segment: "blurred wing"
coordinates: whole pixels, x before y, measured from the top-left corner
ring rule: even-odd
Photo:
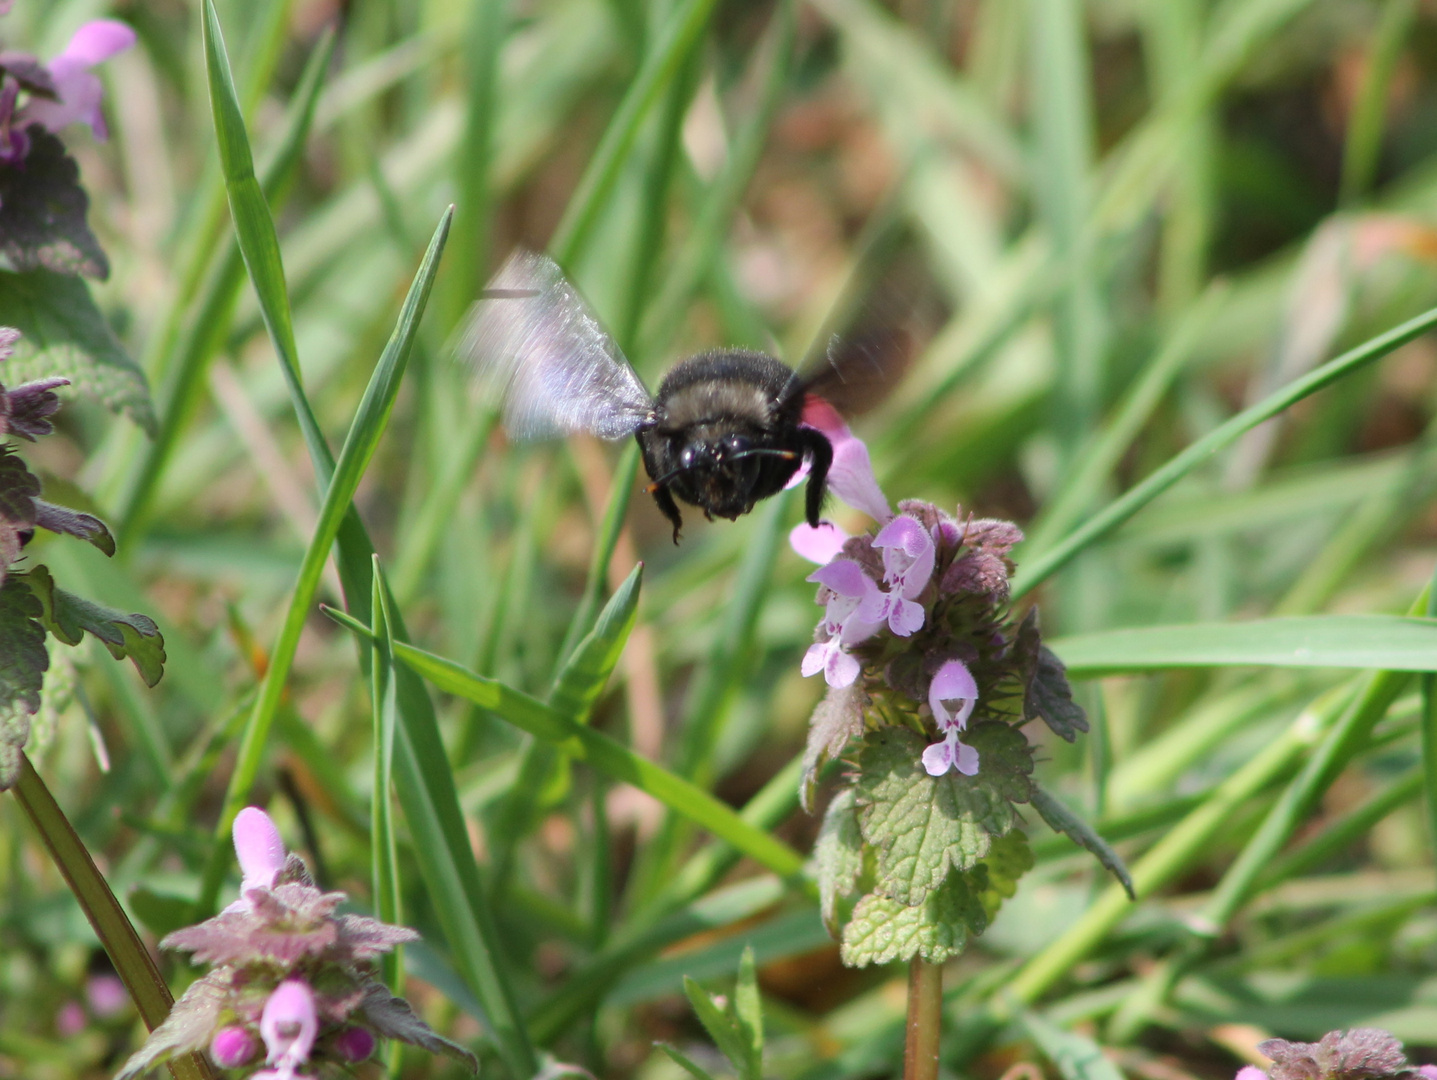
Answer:
[[[913,356],[914,346],[913,336],[903,329],[880,329],[857,332],[831,339],[823,354],[806,362],[796,375],[796,391],[822,397],[847,417],[859,415],[876,406],[905,372]]]
[[[627,437],[652,418],[653,400],[630,365],[551,258],[519,249],[507,261],[472,308],[456,353],[473,367],[483,392],[491,401],[502,402],[505,428],[513,439],[536,439],[587,432],[609,440]]]

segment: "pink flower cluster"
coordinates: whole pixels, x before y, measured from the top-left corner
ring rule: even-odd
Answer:
[[[937,602],[979,595],[989,606],[1001,606],[1007,599],[1006,551],[1021,536],[1013,526],[1000,522],[960,522],[927,503],[907,502],[894,515],[874,476],[867,449],[829,406],[817,401],[805,413],[805,421],[827,434],[834,448],[834,461],[827,487],[846,503],[869,514],[881,524],[876,534],[851,537],[828,521],[815,528],[800,524],[789,537],[796,552],[821,566],[807,579],[819,585],[818,600],[825,610],[800,668],[805,677],[822,673],[829,686],[840,691],[856,684],[864,674],[863,656],[891,654],[891,639],[908,640],[928,675],[926,698],[933,722],[942,739],[926,749],[921,759],[928,774],[939,776],[953,769],[965,775],[977,774],[979,752],[959,739],[980,699],[978,685],[961,651],[940,626],[930,626]],[[924,691],[905,687],[921,701]],[[959,558],[966,542],[972,549]]]
[[[242,876],[240,896],[213,919],[171,933],[160,946],[188,950],[198,962],[212,965],[174,1005],[168,1018],[126,1064],[116,1080],[129,1080],[179,1054],[205,1048],[220,1067],[253,1070],[255,1080],[295,1080],[315,1076],[326,1062],[347,1067],[370,1058],[381,1035],[455,1057],[474,1071],[478,1062],[469,1051],[435,1033],[379,981],[372,965],[376,957],[418,937],[414,931],[361,916],[335,914],[346,894],[318,890],[300,858],[287,852],[276,825],[262,810],[251,806],[238,813],[232,831]]]

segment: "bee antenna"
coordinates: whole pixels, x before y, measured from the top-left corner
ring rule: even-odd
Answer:
[[[794,451],[769,448],[753,448],[729,455],[729,461],[752,456],[772,456],[782,458],[786,460],[791,460],[798,456]]]

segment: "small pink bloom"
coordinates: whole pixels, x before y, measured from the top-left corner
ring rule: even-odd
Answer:
[[[930,684],[928,699],[936,724],[945,737],[941,742],[929,745],[922,754],[922,763],[929,775],[940,776],[952,768],[965,775],[975,775],[979,766],[979,755],[976,749],[960,741],[959,734],[965,728],[978,700],[978,688],[969,669],[961,660],[950,660],[941,667]]]
[[[232,1025],[220,1029],[213,1037],[210,1047],[210,1055],[216,1064],[223,1068],[236,1068],[247,1064],[254,1056],[258,1048],[256,1039],[244,1026]]]
[[[1268,1080],[1266,1073],[1255,1066],[1248,1065],[1241,1068],[1236,1075],[1235,1080]],[[1437,1080],[1437,1076],[1430,1079]]]
[[[970,671],[962,661],[950,660],[943,664],[930,683],[928,698],[935,721],[942,731],[959,730],[965,728],[978,700],[978,688]]]
[[[88,978],[85,985],[86,998],[91,1010],[97,1017],[106,1018],[114,1016],[126,1008],[129,1003],[129,995],[122,980],[115,974],[100,974]]]
[[[1416,1071],[1420,1074],[1427,1080],[1437,1080],[1437,1065],[1419,1065]],[[1242,1077],[1242,1072],[1251,1067],[1245,1067],[1245,1070],[1240,1070],[1239,1075],[1240,1080],[1257,1080],[1257,1077]]]
[[[344,1029],[336,1036],[333,1045],[336,1055],[348,1062],[355,1063],[365,1061],[373,1054],[376,1043],[374,1035],[366,1028],[359,1026],[352,1026]]]
[[[318,1024],[313,990],[303,979],[289,979],[279,984],[266,1001],[258,1027],[267,1050],[266,1063],[275,1067],[278,1077],[293,1077],[297,1068],[307,1062],[318,1030]]]
[[[286,849],[277,827],[264,811],[256,807],[246,807],[237,814],[232,827],[232,834],[238,860],[243,877],[240,889],[240,898],[225,910],[248,910],[247,891],[256,888],[272,888],[287,859]]]
[[[68,1000],[62,1004],[56,1013],[55,1024],[57,1033],[64,1038],[72,1038],[84,1031],[89,1022],[83,1006],[75,1000]]]
[[[883,551],[885,570],[884,580],[891,590],[884,595],[882,614],[894,635],[907,637],[923,627],[925,619],[924,607],[913,601],[927,585],[933,573],[936,552],[932,537],[919,521],[907,515],[899,515],[882,528],[873,541],[873,546]]]
[[[824,638],[810,647],[802,661],[801,672],[806,677],[822,672],[831,687],[842,688],[851,685],[860,674],[860,664],[846,650],[846,646],[860,642],[873,635],[883,623],[877,613],[882,601],[882,594],[858,564],[848,559],[837,558],[815,571],[807,580],[820,584],[828,590],[825,613],[819,629]]]
[[[893,514],[874,474],[866,444],[855,436],[833,407],[819,398],[810,396],[806,401],[802,416],[803,423],[818,430],[828,438],[833,448],[833,458],[826,480],[827,488],[849,505],[866,513],[877,521],[886,522]]]
[[[844,544],[849,537],[844,531],[828,521],[822,521],[816,529],[804,523],[797,526],[790,532],[790,544],[794,551],[805,559],[820,565],[827,564],[841,553]]]
[[[16,116],[16,126],[23,130],[24,124],[38,122],[53,132],[78,121],[88,122],[96,139],[105,140],[108,134],[100,106],[103,90],[100,79],[88,69],[134,45],[136,34],[127,24],[114,20],[94,20],[83,25],[77,30],[63,52],[47,65],[58,94],[58,102],[32,96]]]

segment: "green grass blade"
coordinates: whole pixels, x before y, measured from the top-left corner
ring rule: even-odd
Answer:
[[[1028,549],[1036,552],[1045,552],[1060,535],[1071,529],[1095,500],[1129,446],[1144,427],[1193,352],[1202,331],[1206,329],[1227,289],[1218,284],[1191,306],[1122,399],[1114,413],[1082,455],[1066,480],[1058,484],[1054,498],[1045,506],[1036,524],[1028,530]]]
[[[1055,418],[1056,433],[1070,447],[1087,434],[1096,419],[1103,383],[1103,309],[1097,274],[1083,271],[1091,261],[1083,236],[1090,195],[1093,128],[1090,77],[1082,31],[1081,4],[1076,0],[1030,0],[1028,25],[1033,38],[1031,55],[1033,120],[1037,143],[1033,181],[1037,206],[1056,259],[1076,270],[1057,299],[1053,311],[1055,353],[1057,362]]]
[[[1054,547],[1023,566],[1013,581],[1013,598],[1018,599],[1089,546],[1111,533],[1164,491],[1248,431],[1297,402],[1359,370],[1437,325],[1436,307],[1339,356],[1236,415],[1182,451],[1149,476],[1085,522]]]
[[[636,443],[627,444],[615,467],[610,487],[609,500],[598,529],[587,572],[584,592],[566,633],[559,655],[561,666],[567,662],[578,643],[591,632],[604,590],[611,561],[625,522],[639,464],[639,451]]]
[[[199,293],[194,316],[176,346],[160,408],[159,429],[125,496],[120,516],[120,529],[129,539],[143,522],[159,480],[175,449],[180,432],[193,415],[204,392],[209,363],[224,342],[245,270],[233,235],[225,238]],[[295,89],[276,148],[260,171],[259,186],[267,202],[274,203],[293,180],[313,118],[315,106],[332,58],[335,39],[333,32],[326,32],[312,53]]]
[[[720,173],[706,193],[680,249],[646,315],[639,356],[652,356],[666,351],[685,315],[692,297],[713,264],[730,230],[732,217],[751,180],[790,75],[797,19],[793,0],[784,0],[774,12],[773,23],[756,55],[767,63],[756,107],[735,136]]]
[[[432,683],[436,688],[473,702],[576,759],[584,760],[614,779],[630,783],[781,876],[791,877],[800,871],[804,859],[789,846],[744,820],[740,815],[702,789],[633,752],[605,734],[578,723],[535,698],[465,669],[462,665],[397,641],[395,651],[396,657]],[[341,613],[326,608],[326,613],[359,634],[369,636],[370,629]]]
[[[621,169],[647,115],[693,49],[715,5],[715,0],[684,0],[671,14],[624,96],[568,204],[550,245],[550,253],[561,266],[571,265],[583,247],[620,174]]]
[[[393,636],[382,572],[377,555],[372,560],[373,570],[371,608],[376,634],[371,640],[371,698],[374,740],[374,780],[370,822],[373,904],[377,918],[392,924],[402,924],[401,893],[391,800],[395,735],[398,709],[393,668]],[[397,949],[381,959],[381,971],[384,981],[395,995],[402,996],[403,964]]]
[[[247,798],[259,769],[267,739],[322,572],[346,514],[352,513],[352,498],[387,423],[425,303],[434,278],[453,210],[443,216],[405,301],[396,328],[376,367],[349,431],[319,513],[315,531],[305,553],[280,633],[272,649],[269,664],[239,751],[216,832],[222,837]],[[212,907],[219,882],[217,872],[207,874],[200,906]]]
[[[1086,678],[1106,673],[1185,667],[1230,666],[1326,667],[1415,671],[1437,670],[1437,622],[1426,618],[1374,615],[1275,618],[1242,622],[1184,624],[1121,629],[1049,641],[1072,675]]]
[[[1346,207],[1361,201],[1369,190],[1376,175],[1392,79],[1403,48],[1407,42],[1418,12],[1417,0],[1386,0],[1369,48],[1361,84],[1352,108],[1343,155],[1339,202]]]
[[[207,73],[214,123],[236,237],[268,331],[275,348],[310,455],[317,467],[331,455],[304,393],[287,289],[274,222],[254,171],[253,159],[213,0],[204,0],[202,21]],[[327,484],[329,469],[321,473]]]

